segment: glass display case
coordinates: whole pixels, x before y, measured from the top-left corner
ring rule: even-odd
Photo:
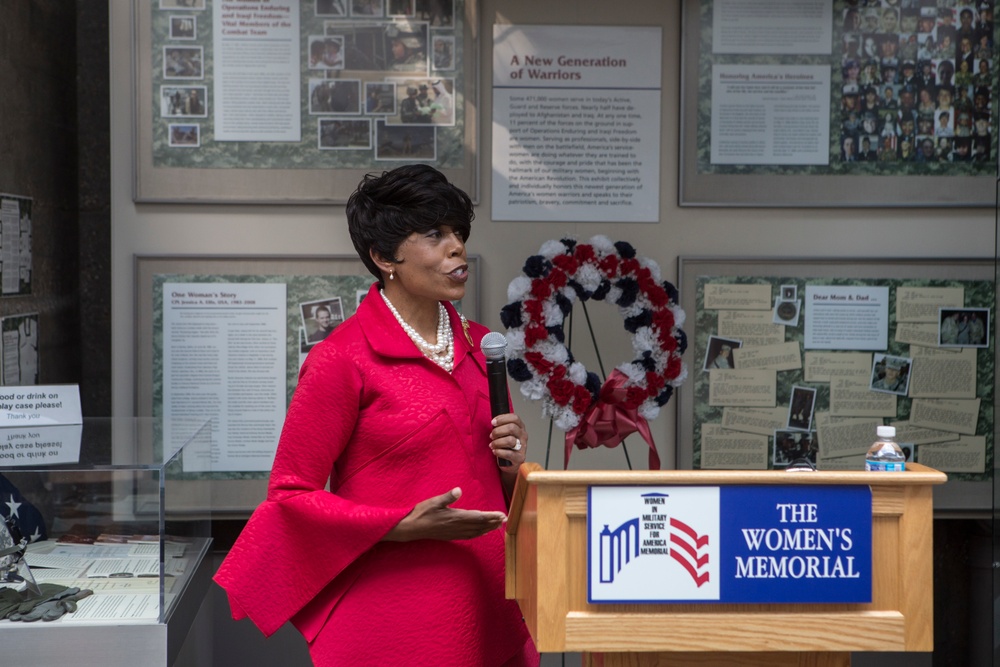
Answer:
[[[33,580],[45,590],[47,584],[93,591],[76,602],[76,610],[46,622],[0,621],[0,663],[24,665],[81,664],[122,665],[171,665],[210,583],[208,551],[211,541],[211,512],[205,460],[211,458],[211,422],[182,422],[166,424],[149,418],[87,418],[80,425],[0,428],[0,512],[10,535],[23,538],[23,563],[0,574],[0,587],[26,592]],[[206,493],[205,503],[191,497],[199,489]]]

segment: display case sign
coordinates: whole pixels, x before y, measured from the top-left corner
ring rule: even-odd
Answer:
[[[70,424],[82,424],[82,415],[78,385],[40,385],[36,386],[0,386],[0,427]]]
[[[872,561],[872,504],[869,486],[794,486],[593,486],[588,492],[588,601],[592,603],[634,603],[703,602],[736,603],[871,603]]]
[[[31,467],[40,465],[71,464],[79,463],[83,428],[82,424],[70,424],[68,425],[47,425],[31,427],[14,427],[0,429],[0,469],[7,467]]]

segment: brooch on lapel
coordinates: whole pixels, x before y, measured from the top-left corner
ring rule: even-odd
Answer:
[[[460,318],[463,331],[464,335],[470,346],[473,346],[473,341],[471,337],[470,330],[470,326],[468,321],[464,315],[460,314]]]

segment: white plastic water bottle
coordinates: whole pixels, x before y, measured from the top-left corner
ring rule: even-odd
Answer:
[[[877,438],[868,451],[866,458],[865,470],[872,471],[900,472],[905,470],[905,456],[899,446],[895,441],[896,429],[892,426],[877,426]]]

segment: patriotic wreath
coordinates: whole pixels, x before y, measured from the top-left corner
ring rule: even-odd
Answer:
[[[519,382],[521,393],[530,400],[542,402],[542,415],[553,419],[556,426],[567,433],[565,461],[567,465],[573,444],[579,448],[617,445],[629,433],[640,432],[650,445],[650,468],[660,467],[647,422],[655,417],[688,375],[681,357],[686,348],[686,336],[680,328],[686,315],[677,303],[677,290],[668,282],[662,281],[657,263],[638,256],[629,242],[613,242],[600,234],[584,244],[568,238],[544,242],[538,254],[527,258],[522,274],[508,284],[508,303],[501,311],[501,320],[508,332],[507,366],[510,377]],[[617,366],[603,384],[596,374],[587,370],[566,347],[563,323],[576,301],[592,299],[616,304],[632,340],[635,359]]]

